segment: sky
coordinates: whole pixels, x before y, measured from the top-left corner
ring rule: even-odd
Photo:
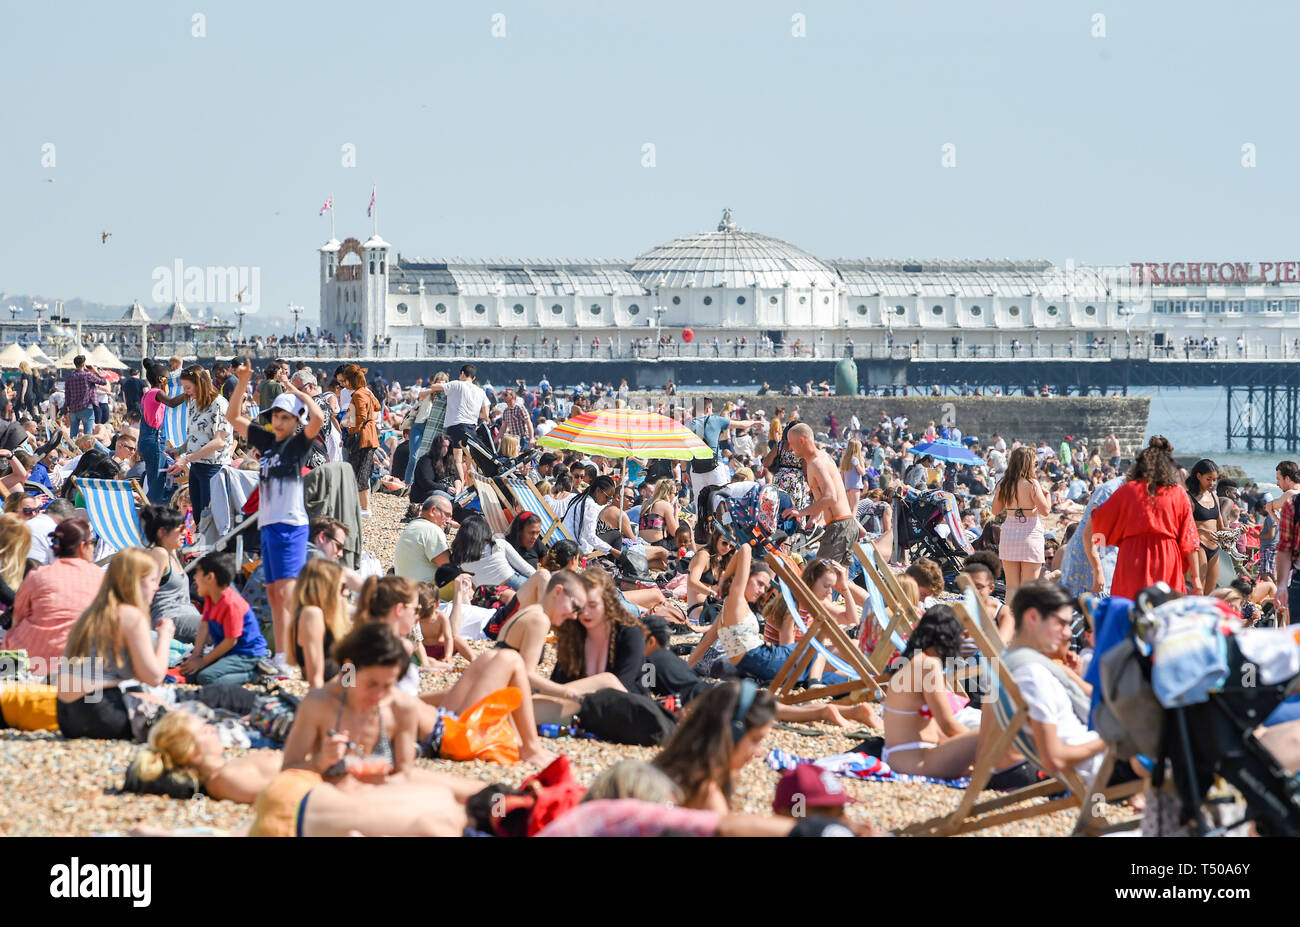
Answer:
[[[820,257],[1073,259],[1078,262],[1295,260],[1291,229],[1300,186],[1300,122],[1294,116],[1300,6],[1258,2],[835,2],[820,0],[701,2],[225,3],[11,3],[0,16],[7,51],[0,59],[0,292],[151,305],[174,267],[257,269],[259,316],[283,316],[288,303],[305,305],[307,324],[318,318],[318,249],[331,233],[321,205],[333,196],[337,238],[370,236],[367,203],[376,185],[379,233],[406,257],[632,258],[667,240],[713,228],[727,206],[740,227],[784,239]]]

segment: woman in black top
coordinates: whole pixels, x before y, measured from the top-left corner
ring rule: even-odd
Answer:
[[[556,664],[551,676],[552,681],[585,694],[601,689],[612,688],[645,695],[642,681],[645,652],[644,630],[638,621],[630,616],[619,600],[612,579],[601,568],[590,568],[579,574],[588,591],[587,604],[574,621],[565,622],[556,629]]]
[[[1185,485],[1190,498],[1192,517],[1200,539],[1200,551],[1193,554],[1195,563],[1194,570],[1199,573],[1200,588],[1211,592],[1216,588],[1219,563],[1219,543],[1217,532],[1223,529],[1216,488],[1219,473],[1217,465],[1210,459],[1201,459],[1196,462],[1189,473]]]
[[[413,506],[424,502],[433,492],[440,491],[454,497],[459,494],[461,485],[459,481],[450,445],[450,439],[443,435],[435,440],[429,452],[420,458],[415,467],[409,496]]]
[[[542,531],[540,518],[535,514],[530,512],[521,512],[511,524],[506,535],[506,539],[525,561],[536,569],[547,552],[547,547],[541,540]]]

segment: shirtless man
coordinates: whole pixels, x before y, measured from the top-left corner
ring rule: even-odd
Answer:
[[[806,478],[813,501],[802,510],[789,509],[782,513],[783,518],[793,517],[810,521],[821,516],[826,526],[821,539],[818,557],[846,565],[850,563],[852,545],[856,542],[862,530],[849,508],[846,492],[841,474],[829,455],[816,445],[812,429],[807,424],[799,423],[790,429],[787,435],[788,445],[804,463]]]
[[[1120,444],[1114,433],[1110,431],[1103,443],[1103,447],[1102,456],[1112,468],[1118,471],[1120,463]]]

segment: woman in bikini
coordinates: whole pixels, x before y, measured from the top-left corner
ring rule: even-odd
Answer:
[[[1210,459],[1201,459],[1196,462],[1188,475],[1185,483],[1191,504],[1192,517],[1200,542],[1200,549],[1193,553],[1194,565],[1187,575],[1190,580],[1194,574],[1199,581],[1200,588],[1208,595],[1216,588],[1219,569],[1219,541],[1217,533],[1224,528],[1217,496],[1215,489],[1219,475],[1217,465]]]
[[[1006,518],[1001,527],[999,547],[1008,600],[1023,583],[1037,579],[1045,563],[1044,533],[1040,518],[1051,513],[1051,504],[1036,478],[1036,457],[1033,448],[1022,446],[1012,451],[1006,473],[995,489],[992,511],[994,517],[1006,511]]]
[[[949,687],[944,674],[944,665],[960,657],[963,635],[962,626],[948,605],[935,605],[927,610],[907,642],[903,667],[889,680],[884,705],[885,748],[881,758],[897,772],[943,779],[959,778],[969,775],[978,747],[978,729],[970,730],[957,719],[957,711],[965,707]]]
[[[687,590],[687,602],[688,614],[694,620],[699,620],[698,611],[710,596],[718,598],[721,583],[735,549],[733,543],[716,528],[712,533],[708,545],[694,554],[688,571]]]
[[[150,729],[149,745],[136,756],[126,773],[126,791],[167,794],[176,797],[188,797],[200,792],[214,799],[252,804],[260,793],[279,774],[283,758],[279,751],[257,751],[235,758],[227,758],[215,727],[187,711],[175,710],[167,713]]]
[[[674,481],[666,479],[658,482],[650,499],[643,505],[638,520],[638,536],[648,544],[663,546],[667,549],[676,549],[672,539],[678,529],[679,523],[675,502],[678,487]]]
[[[346,587],[343,567],[319,556],[307,560],[293,588],[292,609],[294,615],[288,634],[288,655],[292,665],[300,668],[303,679],[313,689],[321,687],[339,673],[339,666],[331,657],[335,643],[346,636],[351,627],[349,607],[343,597]]]

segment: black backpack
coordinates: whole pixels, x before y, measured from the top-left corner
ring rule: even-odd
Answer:
[[[666,742],[676,729],[676,721],[669,712],[648,696],[611,689],[601,689],[583,698],[576,720],[581,728],[602,740],[620,744],[646,746],[658,746]]]

